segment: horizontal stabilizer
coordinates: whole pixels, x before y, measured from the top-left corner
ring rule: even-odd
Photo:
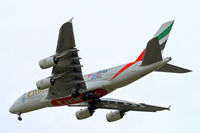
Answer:
[[[178,73],[183,73],[190,72],[192,71],[184,68],[182,68],[174,65],[168,64],[166,64],[166,65],[156,70],[156,71],[161,72],[165,72]]]
[[[147,44],[146,48],[142,62],[142,66],[150,65],[151,64],[162,60],[161,50],[160,49],[158,37],[151,39]]]

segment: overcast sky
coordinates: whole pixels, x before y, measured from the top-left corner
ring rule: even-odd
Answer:
[[[200,17],[199,0],[113,0],[59,0],[55,1],[51,0],[5,0],[7,1],[0,0],[0,52],[1,94],[0,98],[1,102],[0,119],[1,119],[0,130],[1,133],[9,133],[14,132],[27,133],[43,132],[47,133],[64,132],[93,132],[97,133],[108,132],[122,133],[120,132],[146,133],[175,133],[179,132],[184,133],[199,133],[200,113],[200,89],[199,85],[200,77],[200,63],[199,59],[200,39]],[[122,120],[112,123],[107,122],[105,116],[110,110],[97,110],[92,117],[81,121],[76,120],[75,113],[80,108],[70,108],[66,106],[54,108],[48,108],[24,114],[22,114],[23,121],[19,122],[16,115],[10,114],[8,110],[12,103],[21,95],[26,92],[36,88],[35,82],[50,75],[52,69],[46,70],[41,70],[37,62],[43,58],[54,54],[56,47],[58,34],[60,26],[72,17],[74,17],[73,23],[76,45],[80,51],[79,56],[83,58],[80,63],[85,66],[82,68],[84,74],[99,70],[134,61],[144,48],[149,39],[151,39],[162,23],[172,20],[175,20],[170,36],[163,55],[172,57],[171,63],[180,66],[193,70],[193,73],[181,74],[174,74],[154,72],[143,78],[125,87],[119,89],[105,97],[121,99],[141,103],[139,102],[164,106],[172,105],[171,111],[164,111],[155,113],[133,112],[128,112]]]

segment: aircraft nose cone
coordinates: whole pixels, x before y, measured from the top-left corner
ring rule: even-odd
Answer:
[[[14,109],[13,105],[9,108],[9,112],[13,114],[15,113],[15,109]]]
[[[19,110],[19,108],[17,102],[19,101],[15,101],[9,109],[9,112],[13,114],[16,114]]]

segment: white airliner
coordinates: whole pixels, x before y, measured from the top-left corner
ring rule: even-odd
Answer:
[[[72,18],[71,20],[62,25],[60,29],[56,52],[55,54],[39,61],[39,64],[42,69],[46,69],[52,67],[52,72],[51,76],[41,80],[36,83],[37,89],[29,91],[18,98],[10,108],[8,112],[18,115],[18,120],[22,121],[21,114],[47,107],[63,106],[67,105],[71,107],[86,107],[78,111],[75,114],[78,120],[81,120],[92,116],[96,109],[109,109],[116,110],[111,112],[106,115],[107,122],[112,122],[120,119],[129,111],[135,111],[154,112],[164,110],[170,110],[170,107],[162,107],[141,103],[137,103],[115,99],[107,98],[101,98],[104,96],[119,88],[127,85],[133,82],[154,71],[163,72],[182,73],[191,72],[189,70],[169,64],[168,63],[171,59],[171,57],[163,58],[161,53],[163,52],[170,32],[173,25],[174,21],[170,21],[163,24],[150,41],[148,42],[146,47],[136,60],[133,62],[102,70],[89,74],[83,76],[82,74],[80,60],[81,59],[78,55],[78,50],[75,46],[75,44],[72,23]]]

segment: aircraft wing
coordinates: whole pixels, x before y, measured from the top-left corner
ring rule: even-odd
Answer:
[[[164,110],[170,110],[170,106],[168,107],[163,107],[151,105],[146,104],[142,103],[136,103],[122,100],[107,98],[101,98],[99,104],[98,102],[95,106],[98,110],[98,108],[103,109],[109,109],[118,110],[126,112],[129,111],[139,111],[150,112],[154,112]],[[89,103],[85,102],[86,103],[74,104],[68,106],[81,107],[88,107],[89,105]]]
[[[53,67],[52,74],[55,77],[57,77],[54,86],[49,89],[49,92],[47,98],[50,99],[58,98],[70,95],[71,94],[73,89],[76,88],[78,88],[81,93],[82,90],[86,90],[86,86],[83,78],[81,69],[82,65],[81,65],[79,60],[81,59],[78,55],[78,51],[75,47],[75,43],[74,36],[73,32],[72,19],[71,20],[63,24],[60,29],[59,34],[57,45],[56,54],[60,56],[58,60],[58,61],[57,65]]]

